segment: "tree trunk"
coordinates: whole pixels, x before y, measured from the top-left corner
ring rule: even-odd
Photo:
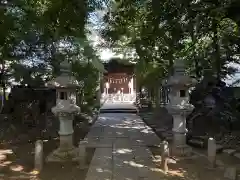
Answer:
[[[218,78],[220,81],[221,77],[221,71],[222,63],[220,58],[219,49],[218,41],[217,26],[217,21],[215,20],[213,20],[213,28],[212,26],[213,32],[213,39],[214,53],[215,67],[215,71],[217,76],[217,80]]]
[[[198,59],[196,55],[196,46],[195,46],[197,42],[197,37],[196,39],[198,32],[199,21],[198,14],[194,20],[195,22],[192,23],[192,27],[191,36],[193,44],[194,50],[193,56],[194,62],[194,66],[196,78],[199,80],[201,77],[201,65],[199,63]],[[193,17],[195,15],[194,13]]]
[[[154,89],[154,95],[155,107],[158,107],[160,104],[160,97],[159,88],[159,84],[158,81]]]
[[[4,60],[1,60],[1,84],[3,92],[2,96],[1,109],[1,113],[2,111],[5,103],[6,95],[6,87],[5,72],[5,65]]]
[[[169,61],[169,74],[171,77],[174,73],[174,66],[173,68],[174,64],[174,60],[171,58]]]

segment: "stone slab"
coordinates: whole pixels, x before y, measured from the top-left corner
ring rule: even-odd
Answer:
[[[231,155],[235,153],[237,151],[234,149],[224,149],[223,152],[228,154]]]
[[[119,108],[126,109],[137,109],[137,108],[134,104],[130,103],[124,103],[118,102],[120,103],[104,103],[102,107],[100,108],[103,109],[121,109]]]
[[[240,153],[235,153],[234,155],[235,157],[240,159]]]
[[[134,152],[135,158],[134,162],[136,163],[135,167],[136,165],[138,168],[138,174],[139,178],[144,178],[154,180],[158,180],[159,178],[159,177],[155,171],[153,170],[157,168],[156,167],[154,161],[153,156],[149,148],[145,147],[134,147]]]
[[[112,148],[97,148],[95,151],[95,152],[90,165],[86,176],[86,180],[111,180],[112,178]]]
[[[236,167],[230,167],[226,168],[226,169],[224,173],[224,178],[231,180],[236,180],[237,176],[237,171]]]
[[[111,167],[112,163],[112,148],[96,148],[94,155],[91,162],[91,166],[100,166],[98,165],[104,166]]]
[[[113,152],[113,180],[125,180],[129,179],[134,180],[138,180],[138,168],[133,165],[134,157],[133,151],[132,148],[118,148],[114,147]]]

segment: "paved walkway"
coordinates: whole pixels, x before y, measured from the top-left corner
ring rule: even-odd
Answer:
[[[145,180],[159,180],[160,177],[156,174],[156,171],[154,171],[155,165],[153,161],[151,153],[147,146],[152,146],[160,144],[160,140],[155,134],[142,120],[139,116],[133,114],[115,113],[112,114],[108,113],[106,114],[101,114],[97,121],[92,127],[85,139],[87,142],[87,146],[96,148],[95,152],[89,167],[87,175],[86,180]]]

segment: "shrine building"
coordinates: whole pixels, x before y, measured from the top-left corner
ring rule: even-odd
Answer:
[[[106,71],[103,76],[102,91],[102,93],[107,94],[135,94],[136,92],[136,79],[134,75],[134,64],[120,62],[120,61],[124,61],[120,59],[112,59],[108,62],[103,64]]]

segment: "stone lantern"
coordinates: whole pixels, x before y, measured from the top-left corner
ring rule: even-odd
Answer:
[[[168,111],[173,117],[173,143],[172,152],[173,154],[183,156],[191,154],[191,149],[190,147],[186,145],[186,135],[187,131],[186,126],[186,116],[193,110],[193,106],[189,103],[189,90],[191,86],[195,83],[194,79],[190,78],[189,76],[185,75],[184,71],[185,67],[184,66],[184,62],[181,60],[177,60],[174,64],[174,73],[167,81],[166,85],[170,88],[169,97],[169,102],[166,107]]]
[[[55,150],[47,157],[47,161],[53,161],[57,162],[62,161],[73,161],[78,160],[78,149],[73,146],[73,132],[74,134],[73,126],[73,122],[74,116],[80,112],[80,108],[76,104],[76,88],[78,84],[75,78],[70,75],[70,65],[67,61],[63,61],[60,66],[61,66],[61,75],[57,77],[51,81],[47,83],[47,87],[51,87],[56,89],[56,106],[52,108],[53,114],[59,118],[60,124],[59,132],[60,139],[60,143],[59,147]]]

